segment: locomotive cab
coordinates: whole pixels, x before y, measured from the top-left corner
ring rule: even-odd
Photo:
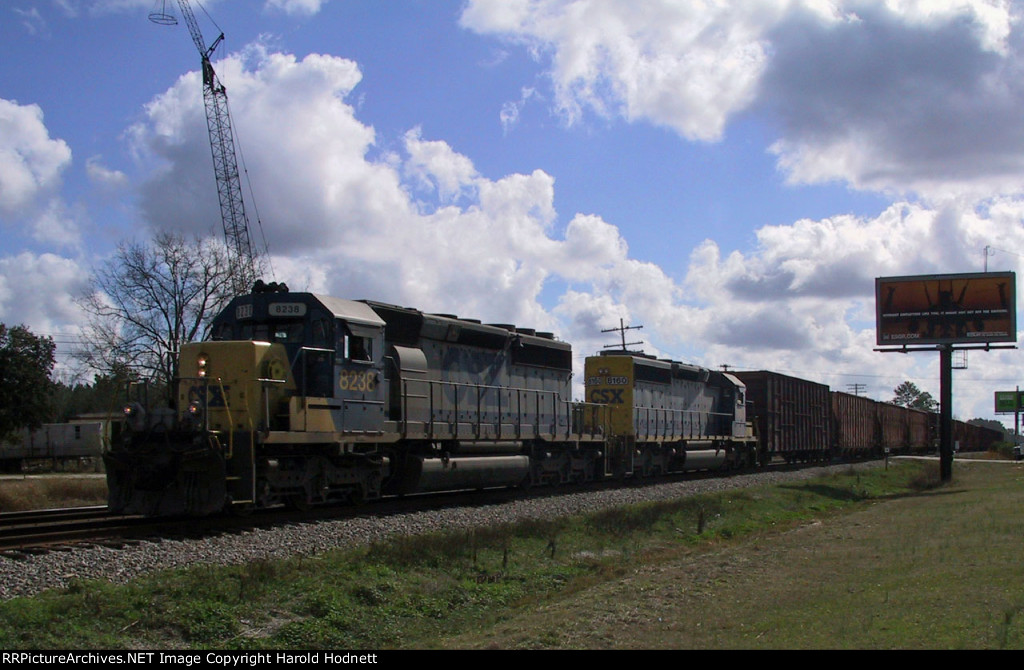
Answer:
[[[235,299],[213,323],[213,342],[266,342],[279,351],[259,372],[258,378],[266,388],[262,393],[265,415],[258,428],[270,433],[266,439],[272,442],[283,437],[274,433],[293,434],[287,439],[296,440],[295,433],[320,433],[326,434],[380,432],[383,426],[386,385],[383,372],[383,321],[362,303],[305,293],[255,293]]]

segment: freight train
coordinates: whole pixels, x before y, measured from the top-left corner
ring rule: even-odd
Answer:
[[[585,402],[571,400],[572,347],[548,333],[370,301],[354,301],[258,284],[251,294],[237,297],[213,320],[210,339],[182,346],[170,406],[150,407],[136,401],[125,408],[127,428],[104,455],[111,512],[150,515],[199,515],[284,505],[300,508],[322,503],[359,501],[429,491],[586,482],[609,478],[640,477],[699,469],[743,469],[766,463],[776,456],[822,461],[832,455],[832,434],[818,435],[797,448],[785,431],[810,412],[815,419],[800,429],[811,435],[832,429],[827,389],[811,398],[782,399],[771,373],[728,373],[625,351],[606,351],[585,360]]]
[[[885,455],[937,453],[939,441],[939,414],[900,406],[834,390],[823,384],[769,371],[734,372],[746,386],[757,433],[761,442],[761,463],[775,457],[790,462],[822,461],[837,458],[847,459],[880,457]],[[990,428],[953,420],[953,440],[955,448],[961,451],[987,451],[1005,439],[1003,433]]]

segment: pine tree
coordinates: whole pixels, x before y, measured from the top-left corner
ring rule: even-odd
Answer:
[[[938,403],[928,392],[920,390],[915,384],[909,381],[905,381],[894,389],[895,396],[889,403],[909,408],[933,412],[938,410]]]

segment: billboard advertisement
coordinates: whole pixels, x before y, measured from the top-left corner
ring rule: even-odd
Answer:
[[[1024,409],[1024,404],[1021,403],[1024,398],[1024,394],[1016,391],[1005,391],[1003,392],[995,392],[995,413],[999,414],[1004,413],[1013,413]]]
[[[876,321],[877,345],[915,345],[969,343],[1004,343],[1016,341],[1015,276],[1014,272],[977,273],[876,278]]]

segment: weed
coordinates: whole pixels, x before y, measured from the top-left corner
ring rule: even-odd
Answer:
[[[933,490],[943,486],[943,482],[941,476],[941,471],[938,464],[930,463],[920,469],[919,473],[910,480],[908,484],[911,489],[918,492]]]
[[[188,642],[203,644],[222,641],[236,633],[239,629],[238,621],[234,612],[229,608],[220,602],[198,601],[188,601],[181,604],[175,613],[175,619],[179,622],[183,639]]]

